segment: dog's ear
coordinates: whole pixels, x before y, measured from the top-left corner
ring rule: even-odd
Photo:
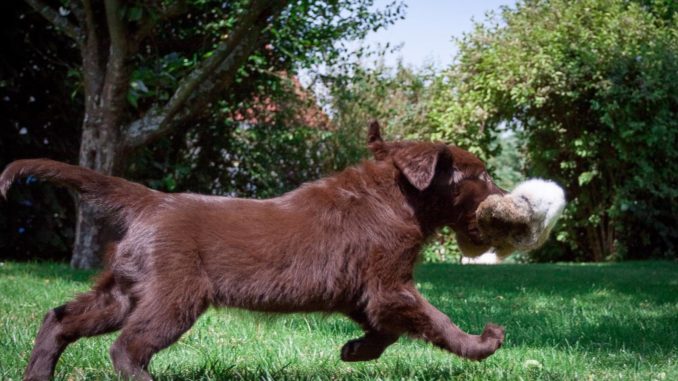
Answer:
[[[382,160],[388,155],[388,151],[384,142],[381,136],[379,122],[375,120],[370,123],[368,130],[368,137],[367,141],[369,150],[372,152],[376,160]]]
[[[377,120],[373,120],[370,124],[368,130],[368,145],[375,143],[383,143],[383,140],[381,136],[380,130],[380,126]]]
[[[445,144],[429,144],[424,143],[410,145],[397,149],[392,152],[392,157],[395,164],[408,181],[416,188],[421,191],[429,187],[435,175],[438,163],[446,148]]]

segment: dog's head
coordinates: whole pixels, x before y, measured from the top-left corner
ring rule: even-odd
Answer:
[[[480,203],[491,195],[503,195],[507,193],[497,186],[487,172],[484,163],[471,153],[455,146],[442,143],[410,141],[398,142],[384,142],[381,136],[379,125],[376,121],[371,123],[368,134],[368,146],[377,161],[391,160],[400,172],[402,185],[410,203],[414,205],[416,211],[424,226],[435,228],[442,226],[449,226],[455,231],[460,249],[465,256],[478,256],[491,248],[490,243],[484,240],[478,227],[476,211]]]

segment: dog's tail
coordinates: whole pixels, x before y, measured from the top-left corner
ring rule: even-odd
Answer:
[[[159,193],[139,184],[116,177],[103,175],[93,170],[48,159],[29,159],[14,161],[7,166],[0,176],[0,195],[5,198],[10,186],[16,179],[31,176],[73,189],[81,195],[81,199],[122,218],[132,217],[140,212],[144,205],[149,205],[149,201],[156,197]]]

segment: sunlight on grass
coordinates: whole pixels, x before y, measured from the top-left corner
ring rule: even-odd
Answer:
[[[346,364],[339,360],[339,350],[344,342],[360,335],[359,329],[342,316],[316,314],[275,316],[236,310],[209,310],[180,341],[154,358],[150,370],[160,380],[186,379],[322,379],[371,380],[375,379],[548,380],[678,380],[678,283],[678,264],[665,261],[599,265],[531,265],[467,266],[436,264],[421,265],[417,273],[418,287],[435,304],[465,330],[478,334],[488,320],[504,325],[507,331],[506,344],[493,357],[479,363],[465,361],[422,342],[404,338],[388,349],[379,361]],[[72,270],[60,263],[23,264],[4,262],[0,271],[0,380],[20,380],[38,326],[46,310],[68,300],[76,293],[87,289],[91,273]],[[67,349],[57,367],[57,380],[115,379],[107,353],[115,334],[78,341]]]

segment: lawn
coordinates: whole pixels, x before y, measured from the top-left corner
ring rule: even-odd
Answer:
[[[355,379],[564,380],[678,380],[678,262],[635,262],[618,264],[465,266],[442,264],[423,264],[417,270],[418,286],[431,302],[447,314],[466,331],[479,333],[486,322],[490,321],[505,325],[507,334],[505,344],[495,355],[480,363],[466,361],[419,341],[403,338],[387,350],[380,360],[364,363],[341,363],[338,352],[344,342],[360,335],[359,329],[341,316],[311,315],[264,315],[235,310],[209,310],[178,343],[156,356],[151,364],[151,372],[160,380],[239,379],[255,380],[278,379]],[[27,361],[35,333],[47,309],[61,304],[88,287],[92,273],[72,270],[61,264],[0,262],[0,380],[19,380]],[[56,380],[115,379],[108,356],[108,348],[116,335],[81,340],[68,348],[57,366]]]

